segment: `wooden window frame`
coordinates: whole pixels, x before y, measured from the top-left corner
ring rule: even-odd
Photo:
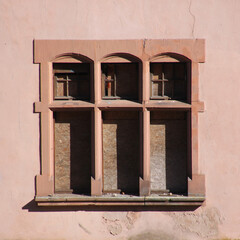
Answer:
[[[150,92],[150,99],[153,100],[176,100],[174,91],[175,89],[175,85],[178,80],[183,81],[183,80],[187,82],[189,79],[188,68],[185,66],[190,63],[183,61],[176,62],[177,64],[179,63],[183,63],[184,65],[184,72],[185,74],[184,79],[179,79],[175,76],[176,74],[176,68],[175,61],[173,64],[172,62],[173,60],[177,60],[170,57],[167,59],[170,60],[171,58],[171,62],[166,62],[166,59],[163,63],[160,58],[159,62],[156,64],[160,64],[161,66],[161,76],[160,76],[156,79],[153,74],[154,73],[150,72],[150,79],[151,83]],[[172,71],[173,77],[171,78],[166,78],[165,76],[167,71],[166,70],[166,65],[168,64],[172,64],[173,69]],[[153,86],[154,82],[156,84],[161,84],[161,94],[157,95],[154,95]],[[165,85],[169,84],[170,83],[172,84],[171,89],[171,95],[169,96],[165,95],[166,90]],[[185,99],[182,100],[187,100],[187,95]],[[186,85],[186,89],[187,91],[187,87]],[[151,65],[150,68],[151,70]]]
[[[102,99],[107,99],[105,100],[112,99],[121,99],[117,96],[116,91],[117,84],[115,68],[114,66],[113,73],[113,74],[108,74],[106,77],[102,72]],[[107,89],[107,95],[105,92]],[[110,75],[114,75],[112,76]],[[106,86],[107,84],[107,88]]]
[[[65,69],[56,69],[53,65],[53,70],[54,86],[53,88],[54,92],[54,100],[84,100],[89,101],[91,100],[87,98],[89,97],[84,97],[79,94],[79,84],[80,86],[82,80],[80,76],[85,75],[85,79],[89,78],[91,77],[90,68],[89,66],[89,71],[87,75],[86,72],[82,74],[80,72],[76,72],[76,67],[79,71],[78,66],[74,66],[73,68],[74,70],[66,69],[70,66],[66,66],[66,64],[64,63],[62,63],[64,67],[65,64]],[[64,92],[62,96],[57,96],[57,86],[58,82],[63,82],[67,85],[65,86],[63,86],[63,92]],[[71,82],[75,82],[77,87],[78,93],[78,95],[76,96],[71,96],[70,91],[71,88],[70,87]],[[62,78],[58,78],[60,77],[57,75],[62,75]],[[88,62],[86,63],[90,65],[90,62]],[[72,63],[67,63],[67,65],[71,64]],[[52,65],[56,64],[60,64],[58,63],[55,63]],[[88,94],[90,95],[90,91]],[[82,63],[77,63],[80,64]],[[90,81],[89,84],[90,86]]]
[[[41,144],[41,164],[40,173],[36,178],[36,195],[35,200],[42,206],[56,205],[61,206],[72,205],[81,206],[87,203],[97,202],[101,205],[139,205],[143,206],[150,205],[151,202],[156,201],[161,205],[166,201],[170,204],[201,205],[205,198],[205,176],[200,172],[198,154],[198,113],[204,111],[204,103],[199,100],[199,63],[205,62],[205,41],[202,39],[173,39],[169,40],[57,40],[34,40],[34,63],[40,64],[40,101],[35,103],[35,112],[40,114]],[[106,199],[101,198],[102,192],[102,121],[101,111],[108,109],[116,110],[127,109],[137,110],[141,112],[141,146],[139,188],[139,197],[123,200],[114,198]],[[189,154],[188,163],[188,195],[181,197],[173,197],[161,198],[153,200],[150,195],[150,110],[173,109],[188,111],[188,123],[189,129],[188,136]],[[56,111],[80,110],[87,109],[91,111],[92,117],[92,157],[91,196],[83,198],[61,196],[56,197],[54,194],[54,169],[53,112]],[[174,61],[174,59],[188,59],[192,66],[189,68],[190,76],[190,81],[188,98],[188,102],[175,101],[153,100],[150,99],[150,63],[155,62]],[[83,62],[86,60],[91,63],[93,75],[91,79],[91,98],[89,102],[76,100],[72,101],[53,101],[53,80],[52,75],[53,71],[52,67],[53,63],[62,62],[66,63],[77,62]],[[111,62],[131,62],[136,57],[141,64],[141,77],[139,85],[139,102],[123,100],[102,100],[101,63]]]

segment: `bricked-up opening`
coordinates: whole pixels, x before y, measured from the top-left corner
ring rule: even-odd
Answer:
[[[138,63],[102,63],[101,67],[102,71],[102,98],[105,99],[120,99],[135,100],[139,100],[139,68]]]
[[[77,112],[54,112],[55,122],[55,188],[55,192],[69,192],[83,194],[90,194],[91,188],[91,118],[91,111],[79,111]]]
[[[187,112],[183,111],[160,111],[151,111],[150,134],[150,141],[151,151],[150,155],[151,167],[151,192],[169,192],[179,194],[187,194]]]
[[[188,97],[187,92],[188,87],[187,84],[188,74],[187,67],[187,63],[180,62],[177,62],[173,63],[150,63],[150,71],[151,89],[150,87],[151,95],[151,99],[159,99],[170,100],[168,99],[186,101]]]
[[[54,100],[83,100],[90,101],[90,84],[91,80],[90,73],[90,63],[53,63],[54,85]]]
[[[102,115],[103,119],[103,188],[103,192],[112,192],[130,194],[138,194],[139,190],[138,184],[139,178],[139,166],[140,162],[139,157],[140,153],[139,142],[139,113],[136,111],[103,111]]]

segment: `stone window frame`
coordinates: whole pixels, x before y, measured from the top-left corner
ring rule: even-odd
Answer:
[[[199,100],[199,63],[205,62],[205,39],[186,39],[152,40],[141,39],[139,40],[34,40],[34,63],[40,64],[40,101],[35,103],[35,112],[40,113],[41,155],[41,160],[40,173],[36,178],[36,194],[35,199],[39,206],[45,206],[56,205],[61,206],[72,205],[76,206],[89,205],[139,205],[143,206],[150,205],[174,205],[201,205],[205,198],[205,176],[200,173],[198,153],[198,113],[204,111],[204,103]],[[102,120],[101,111],[108,108],[117,109],[123,109],[128,108],[137,109],[142,111],[142,157],[141,155],[142,167],[139,182],[139,197],[127,198],[107,198],[101,197],[102,193]],[[188,111],[189,121],[189,132],[188,141],[189,146],[188,175],[188,196],[172,196],[153,198],[149,197],[150,189],[150,110],[154,109],[179,109]],[[71,109],[87,109],[92,111],[92,159],[91,196],[86,197],[68,196],[56,196],[54,193],[54,128],[53,111],[61,111]],[[191,77],[190,95],[187,103],[176,101],[160,101],[160,104],[150,99],[150,62],[165,61],[163,56],[188,59],[191,64],[190,73]],[[140,102],[138,103],[129,101],[113,100],[115,102],[102,101],[101,74],[101,63],[112,61],[112,57],[117,62],[131,61],[132,57],[141,61],[142,67],[142,84],[139,89],[140,93]],[[84,62],[84,60],[91,63],[93,75],[91,79],[92,84],[91,91],[91,98],[90,102],[77,101],[54,101],[53,96],[52,63],[63,62]]]

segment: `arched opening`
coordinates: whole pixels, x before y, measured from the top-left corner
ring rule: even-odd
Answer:
[[[135,109],[129,109],[126,111],[122,109],[108,110],[102,112],[102,128],[103,150],[103,192],[105,193],[138,194],[140,158],[140,140],[141,136],[140,129],[140,113]],[[120,53],[116,54],[111,54],[105,57],[101,62],[102,78],[102,100],[119,100],[119,102],[123,100],[132,101],[141,101],[142,67],[141,60],[131,54]]]
[[[75,63],[73,62],[80,63],[93,63],[93,60],[88,57],[81,54],[71,53],[65,53],[63,54],[57,55],[52,61],[52,62],[57,63],[57,62],[59,63],[63,62],[61,63],[72,63],[70,62]]]
[[[165,193],[172,192],[180,194],[186,194],[187,190],[187,153],[189,148],[187,140],[188,128],[188,112],[183,109],[179,110],[173,109],[169,110],[159,110],[151,111],[150,116],[150,144],[151,182],[151,193],[157,193],[161,192]],[[157,55],[150,59],[150,96],[151,100],[164,101],[177,101],[190,103],[191,69],[191,60],[181,55],[174,53],[166,53]]]
[[[56,193],[67,193],[90,194],[91,190],[91,126],[92,122],[91,115],[91,111],[88,110],[74,111],[59,110],[54,112],[54,164],[55,178],[54,183]],[[55,101],[92,101],[93,96],[92,92],[93,86],[93,60],[79,54],[64,54],[59,56],[52,62],[53,68],[53,93]]]
[[[158,55],[154,56],[150,61],[150,77],[151,81],[150,94],[152,100],[176,100],[186,102],[190,102],[190,71],[191,60],[184,56],[179,54],[173,53],[165,53]]]
[[[101,62],[102,80],[102,100],[123,100],[140,101],[141,99],[142,65],[140,59],[130,54],[122,53],[116,53],[105,56]]]
[[[83,55],[71,53],[73,54],[65,54],[58,56],[53,62],[53,88],[54,100],[74,100],[91,101],[92,90],[93,82],[93,61]]]

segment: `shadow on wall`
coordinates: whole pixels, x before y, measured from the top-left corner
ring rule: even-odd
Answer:
[[[139,168],[139,156],[138,151],[139,147],[138,136],[138,120],[134,119],[132,120],[125,120],[117,121],[117,169],[118,189],[128,194],[138,194]],[[131,159],[131,161],[128,160]]]
[[[162,232],[158,232],[154,233],[146,232],[147,233],[142,233],[131,237],[127,239],[130,240],[177,240],[179,239],[175,237],[177,236],[170,235],[172,234]]]
[[[157,207],[151,206],[78,206],[74,207],[70,206],[65,207],[61,206],[60,207],[54,206],[49,207],[45,206],[37,206],[37,204],[34,199],[32,200],[22,207],[23,210],[27,210],[30,212],[56,212],[77,211],[90,211],[88,212],[95,211],[106,211],[117,212],[121,211],[123,212],[127,211],[140,212],[149,211],[149,212],[153,211],[172,212],[183,212],[181,211],[187,212],[185,211],[190,212],[194,211],[199,207],[197,206],[155,206]]]

